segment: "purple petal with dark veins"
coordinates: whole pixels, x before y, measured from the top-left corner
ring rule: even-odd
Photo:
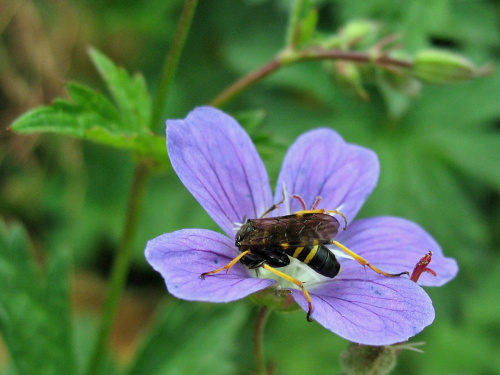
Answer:
[[[329,330],[350,341],[367,345],[388,345],[405,341],[418,333],[433,322],[435,314],[431,299],[420,286],[406,278],[390,278],[366,272],[361,268],[346,275],[309,287],[313,308],[312,318]],[[307,311],[307,303],[301,291],[294,289],[292,293],[293,297],[302,308]]]
[[[148,242],[145,252],[146,258],[153,268],[163,276],[168,290],[174,296],[180,299],[213,302],[228,302],[240,299],[271,285],[276,281],[268,279],[260,279],[252,277],[241,263],[235,264],[227,273],[224,271],[218,274],[208,276],[203,279],[198,278],[201,274],[224,266],[237,256],[238,252],[234,246],[233,240],[221,234],[209,230],[197,229],[186,229],[162,235]]]
[[[411,274],[415,266],[428,251],[433,251],[432,260],[428,267],[437,273],[436,278],[428,273],[423,273],[417,283],[426,286],[441,286],[455,277],[458,271],[457,262],[452,258],[445,257],[439,245],[428,233],[417,224],[402,218],[392,217],[377,217],[358,220],[349,225],[346,231],[339,233],[337,240],[341,243],[367,260],[375,266],[389,273],[396,273],[407,271]],[[348,267],[361,267],[356,261],[344,260],[342,266],[346,272]]]
[[[183,183],[214,220],[226,233],[231,238],[235,236],[234,223],[241,222],[245,219],[258,217],[272,205],[272,196],[267,173],[261,159],[248,135],[235,120],[220,110],[208,107],[195,108],[184,120],[167,120],[167,149],[173,168]]]
[[[330,129],[316,129],[308,132],[299,137],[291,147],[286,155],[276,188],[275,200],[281,199],[284,181],[289,194],[296,194],[304,197],[308,210],[317,196],[322,196],[322,201],[318,208],[330,209],[332,210],[339,209],[347,218],[350,223],[375,187],[379,176],[379,163],[376,154],[371,150],[358,146],[346,143],[337,133]],[[302,209],[296,200],[292,200],[292,212]]]

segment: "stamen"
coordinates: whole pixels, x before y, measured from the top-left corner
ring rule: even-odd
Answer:
[[[435,271],[429,268],[427,268],[427,265],[431,262],[432,258],[432,251],[429,251],[428,253],[424,255],[416,265],[410,277],[411,281],[417,282],[423,272],[425,272],[429,273],[435,277],[437,275]]]
[[[318,206],[322,200],[322,197],[321,196],[317,196],[315,199],[315,200],[311,208],[311,210],[315,210]]]
[[[290,197],[294,199],[298,200],[302,207],[304,211],[307,210],[306,204],[304,200],[301,196],[294,194],[293,193]]]

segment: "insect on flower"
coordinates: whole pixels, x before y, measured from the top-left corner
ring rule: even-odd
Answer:
[[[214,108],[198,106],[184,119],[167,120],[167,142],[169,158],[178,177],[220,228],[223,233],[201,228],[189,228],[163,234],[148,241],[145,251],[146,260],[163,276],[169,294],[185,300],[224,303],[239,300],[260,292],[283,290],[320,325],[352,342],[368,345],[388,345],[404,341],[420,332],[434,320],[435,312],[430,298],[421,286],[440,286],[454,278],[458,270],[456,260],[445,257],[436,241],[420,226],[405,219],[387,216],[356,219],[357,214],[377,183],[380,167],[376,153],[366,148],[348,143],[332,129],[323,128],[311,130],[301,135],[291,146],[284,159],[273,194],[265,166],[249,136],[232,117]],[[385,273],[367,262],[372,261],[385,271],[392,273],[413,269],[416,261],[426,251],[433,252],[433,268],[438,276],[423,272],[417,283],[406,277],[384,277]],[[378,272],[366,272],[352,259],[339,259],[342,252]],[[258,303],[279,308],[282,300],[266,301],[257,295]],[[286,198],[284,205],[272,204]],[[285,187],[298,196],[286,194]],[[320,211],[318,195],[323,197]],[[234,228],[244,218],[246,223]],[[344,231],[346,220],[350,226]]]
[[[308,303],[307,321],[312,321],[311,314],[313,310],[311,297],[301,281],[276,269],[290,265],[290,257],[298,259],[319,274],[332,279],[339,274],[341,267],[335,256],[326,245],[336,245],[362,265],[367,266],[377,273],[385,276],[392,277],[400,276],[404,274],[409,275],[409,271],[396,274],[387,273],[379,269],[357,254],[340,243],[334,240],[340,228],[340,221],[332,215],[340,215],[344,221],[344,231],[347,227],[347,219],[340,211],[334,210],[316,209],[322,197],[317,197],[311,209],[307,210],[304,200],[298,195],[291,196],[299,201],[303,209],[290,215],[266,218],[264,217],[284,203],[285,197],[278,203],[269,208],[260,218],[247,220],[236,233],[235,244],[240,254],[223,267],[200,274],[200,278],[215,274],[225,270],[227,271],[239,261],[250,269],[256,269],[261,267],[298,286],[302,291]]]

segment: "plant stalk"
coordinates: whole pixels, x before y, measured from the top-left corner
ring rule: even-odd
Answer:
[[[177,30],[173,40],[172,46],[165,60],[163,67],[159,85],[153,106],[151,125],[153,128],[158,125],[164,112],[169,88],[179,62],[187,36],[189,32],[196,8],[198,0],[186,0],[180,18]]]
[[[258,315],[254,333],[254,349],[257,371],[257,375],[268,375],[267,365],[266,364],[263,346],[263,332],[269,316],[272,311],[267,306],[263,306],[260,310]]]
[[[232,84],[221,93],[214,98],[209,104],[215,107],[221,107],[254,84],[282,67],[294,64],[299,62],[321,60],[342,60],[360,63],[372,63],[379,66],[387,68],[411,68],[413,63],[406,60],[392,58],[383,54],[377,57],[369,53],[356,52],[326,49],[318,47],[310,47],[299,51],[284,50],[284,52],[280,54],[267,63]]]
[[[124,288],[129,269],[133,247],[133,243],[136,235],[142,203],[147,186],[148,179],[150,175],[150,169],[146,164],[142,163],[137,165],[133,178],[129,199],[123,234],[115,261],[113,265],[107,298],[103,310],[103,316],[98,330],[96,343],[89,364],[87,375],[95,375],[99,374],[103,362],[106,356],[107,348],[112,327],[120,298]]]

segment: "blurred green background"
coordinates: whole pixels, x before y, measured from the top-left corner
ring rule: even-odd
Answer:
[[[412,99],[389,89],[377,76],[364,85],[371,100],[365,101],[342,89],[331,79],[322,62],[310,62],[283,69],[252,87],[223,109],[234,115],[259,110],[265,118],[251,133],[275,182],[286,149],[300,133],[315,127],[332,127],[348,141],[376,150],[382,163],[379,185],[361,212],[361,216],[396,215],[416,221],[437,239],[447,256],[456,258],[461,269],[457,278],[440,289],[427,288],[436,308],[436,322],[410,341],[425,341],[424,354],[403,351],[394,374],[500,374],[500,304],[498,290],[500,283],[500,76],[498,72],[466,83],[440,87],[426,86]],[[134,163],[131,153],[67,137],[42,134],[24,136],[5,130],[25,111],[50,102],[56,97],[66,97],[65,81],[79,81],[105,93],[105,88],[87,54],[87,47],[94,46],[130,72],[141,71],[154,95],[164,57],[170,47],[183,3],[179,0],[98,1],[94,0],[1,0],[0,11],[0,217],[8,223],[22,223],[29,235],[32,256],[43,271],[46,260],[63,254],[71,259],[71,291],[75,350],[79,366],[87,361],[112,261],[120,240]],[[248,374],[253,365],[252,334],[257,308],[248,301],[217,305],[178,301],[166,293],[162,279],[145,263],[143,252],[146,241],[160,234],[188,227],[218,229],[171,171],[160,171],[150,180],[134,248],[134,261],[113,333],[113,350],[106,373],[153,374]],[[285,0],[201,0],[170,93],[164,118],[182,118],[195,106],[208,103],[229,84],[273,58],[282,47],[291,3]],[[369,19],[379,23],[382,35],[398,34],[408,55],[432,46],[460,52],[480,66],[500,60],[500,3],[496,1],[447,0],[395,2],[387,0],[361,1],[317,1],[320,32],[333,33],[352,19]],[[276,362],[277,374],[333,374],[341,371],[337,359],[348,343],[314,323],[309,325],[301,314],[272,314],[265,331],[265,349],[268,360]],[[0,343],[0,371],[15,374],[7,349]],[[154,131],[164,134],[163,122]]]

